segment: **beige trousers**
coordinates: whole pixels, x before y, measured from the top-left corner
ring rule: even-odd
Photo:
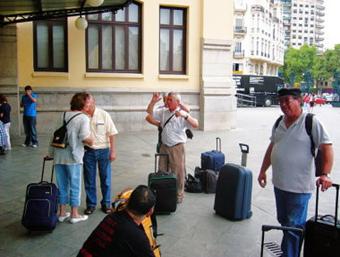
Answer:
[[[169,156],[169,171],[173,173],[177,176],[177,195],[179,200],[183,199],[184,195],[184,191],[185,175],[186,171],[185,166],[185,148],[183,143],[181,143],[174,146],[170,147],[169,147],[163,144],[161,145],[160,152],[162,154],[168,154]],[[166,158],[162,157],[161,157],[159,161],[159,169],[162,171],[166,171],[167,164],[166,163]]]

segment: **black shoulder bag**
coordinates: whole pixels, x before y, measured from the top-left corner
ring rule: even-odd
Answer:
[[[65,116],[66,112],[64,112],[63,119],[63,125],[60,127],[54,132],[52,140],[51,145],[52,146],[56,148],[60,148],[64,149],[66,148],[68,144],[67,135],[67,126],[71,120],[83,113],[78,113],[74,115],[66,122],[65,120]]]

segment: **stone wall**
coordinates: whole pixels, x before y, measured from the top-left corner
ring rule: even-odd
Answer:
[[[87,91],[94,95],[97,106],[102,108],[109,112],[119,132],[149,130],[156,129],[151,125],[145,121],[146,112],[146,108],[152,96],[152,92],[144,91],[138,91],[111,89],[104,88],[106,89],[88,89]],[[39,95],[38,102],[38,108],[37,127],[38,133],[44,134],[48,133],[52,133],[57,126],[63,111],[69,110],[69,103],[74,93],[84,91],[83,89],[49,88],[34,88],[34,91]],[[183,92],[181,94],[183,102],[190,105],[194,117],[198,118],[199,114],[199,93],[189,92]],[[19,116],[22,117],[22,112]]]

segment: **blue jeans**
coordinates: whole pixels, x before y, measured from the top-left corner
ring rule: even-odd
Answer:
[[[59,204],[64,205],[68,204],[73,207],[77,207],[80,206],[81,198],[81,164],[73,164],[69,165],[59,164],[55,165],[56,176],[59,192]]]
[[[36,123],[36,117],[34,116],[23,116],[23,124],[26,137],[24,144],[28,146],[29,144],[36,145],[38,144],[37,136]]]
[[[295,227],[303,229],[305,225],[307,216],[308,204],[312,193],[294,193],[281,190],[277,188],[274,188],[275,196],[276,200],[277,216],[278,221],[282,226]],[[302,237],[294,232],[286,231],[283,232],[283,236],[281,244],[281,248],[283,252],[283,257],[298,257],[301,249]]]
[[[87,207],[96,207],[97,203],[96,186],[96,176],[97,162],[98,166],[102,196],[103,197],[101,203],[102,206],[110,207],[111,201],[111,163],[109,159],[109,148],[104,149],[92,149],[86,150],[84,156],[83,160],[84,164],[84,180],[86,195],[86,201]]]

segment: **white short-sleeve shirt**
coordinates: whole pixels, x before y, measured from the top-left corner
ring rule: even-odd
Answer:
[[[94,143],[91,147],[91,148],[96,149],[103,149],[108,148],[110,147],[109,136],[118,134],[118,132],[114,124],[110,115],[104,110],[96,107],[94,112],[93,117],[90,118],[90,124],[91,134],[94,138]]]
[[[313,192],[315,185],[315,175],[314,159],[311,152],[311,140],[306,131],[305,124],[306,114],[304,113],[287,129],[282,118],[277,128],[273,127],[272,131],[272,135],[270,139],[273,144],[273,147],[271,155],[271,161],[273,173],[272,178],[274,186],[285,191],[299,193],[308,193]],[[314,115],[313,119],[312,134],[316,148],[323,144],[330,144],[332,143],[326,130],[319,120]]]
[[[159,120],[163,129],[162,134],[162,143],[170,147],[180,143],[186,143],[187,137],[185,133],[185,130],[191,125],[182,117],[178,117],[174,116],[175,112],[170,112],[168,108],[160,108],[155,110],[154,109],[153,115],[156,120]],[[166,122],[172,115],[174,115],[165,126],[164,128],[164,125]]]

